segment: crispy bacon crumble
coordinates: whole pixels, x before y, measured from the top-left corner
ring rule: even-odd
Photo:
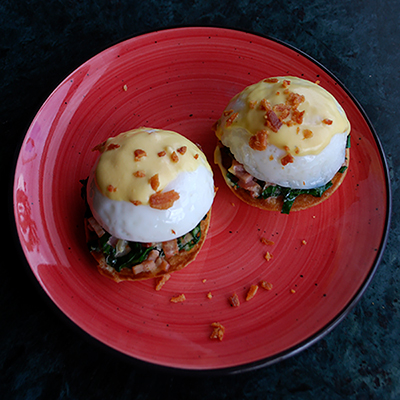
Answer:
[[[246,297],[246,301],[253,299],[256,294],[258,290],[258,285],[252,284],[254,285],[251,285],[247,293]]]
[[[170,279],[171,275],[167,273],[168,274],[166,274],[159,278],[157,278],[156,283],[155,289],[156,291],[160,291],[161,289],[168,280]]]
[[[186,299],[186,298],[185,294],[182,294],[175,296],[170,299],[170,302],[175,303],[181,303],[185,301]]]
[[[173,206],[174,202],[178,200],[180,198],[179,193],[178,193],[174,190],[169,190],[171,191],[163,192],[157,192],[151,195],[149,199],[149,206],[155,209],[164,210],[168,209]]]
[[[139,161],[143,158],[147,156],[146,152],[144,150],[140,149],[136,149],[134,152],[134,159],[135,161]]]
[[[225,333],[225,328],[221,323],[217,322],[213,322],[210,326],[214,329],[213,330],[210,336],[210,339],[216,339],[220,341],[222,341]]]
[[[232,307],[236,307],[240,306],[240,301],[238,296],[235,292],[233,295],[228,298],[228,300],[230,304]]]

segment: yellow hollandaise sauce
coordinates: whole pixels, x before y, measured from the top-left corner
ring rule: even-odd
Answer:
[[[317,155],[328,145],[335,134],[349,132],[350,124],[341,106],[331,94],[316,83],[293,76],[268,78],[246,88],[232,99],[225,110],[216,127],[216,133],[219,139],[223,141],[223,135],[232,135],[251,134],[250,145],[253,149],[262,151],[270,144],[274,145],[279,148],[294,156]]]
[[[137,205],[149,205],[149,199],[154,193],[159,193],[182,172],[193,172],[200,166],[204,166],[211,171],[205,156],[199,148],[192,142],[176,132],[164,130],[147,128],[143,127],[119,134],[96,146],[93,150],[98,150],[101,154],[97,164],[95,176],[96,184],[102,194],[113,200],[127,201]]]

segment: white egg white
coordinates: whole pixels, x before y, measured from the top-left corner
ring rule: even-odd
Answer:
[[[231,135],[223,135],[222,141],[225,146],[229,147],[236,160],[244,166],[245,170],[256,178],[266,182],[286,187],[297,189],[308,189],[322,186],[329,182],[341,167],[345,159],[345,155],[348,132],[338,134],[334,135],[330,142],[320,153],[316,155],[294,156],[294,162],[290,163],[283,167],[280,160],[286,155],[285,151],[273,145],[269,145],[264,151],[253,150],[249,145],[249,141],[251,134],[246,130],[242,128],[234,128]],[[235,130],[242,130],[241,134],[236,134]]]
[[[93,170],[89,177],[87,189],[87,199],[94,217],[104,229],[112,235],[124,240],[147,243],[168,241],[184,235],[191,230],[200,222],[210,209],[214,198],[214,186],[212,173],[205,166],[200,166],[197,170],[190,172],[182,172],[164,188],[164,191],[174,190],[181,196],[168,210],[160,210],[152,208],[148,205],[135,205],[126,201],[111,200],[100,192],[96,184]]]

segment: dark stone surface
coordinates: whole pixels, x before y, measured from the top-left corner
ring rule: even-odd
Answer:
[[[399,238],[399,186],[400,164],[399,136],[400,82],[400,29],[399,25],[400,3],[395,0],[374,1],[312,0],[308,2],[294,1],[250,0],[209,2],[196,0],[177,3],[163,0],[132,1],[124,0],[73,1],[69,0],[25,1],[5,0],[0,3],[0,95],[1,171],[6,177],[10,192],[15,153],[34,115],[50,93],[65,76],[93,55],[119,41],[141,33],[171,26],[196,25],[214,25],[242,29],[273,36],[299,48],[331,70],[348,88],[364,107],[382,142],[387,156],[392,181],[393,207],[391,234],[380,266],[370,286],[357,306],[334,331],[309,349],[279,364],[236,376],[202,378],[182,377],[136,368],[126,361],[115,357],[87,340],[64,320],[59,318],[23,268],[23,261],[16,257],[18,250],[6,221],[6,239],[3,243],[3,253],[12,254],[10,261],[3,255],[0,285],[0,398],[5,399],[209,399],[396,399],[400,398]],[[8,212],[12,224],[11,207]]]

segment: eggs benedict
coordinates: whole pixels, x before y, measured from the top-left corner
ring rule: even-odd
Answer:
[[[219,141],[215,151],[215,161],[219,166],[227,184],[240,199],[251,205],[262,209],[280,211],[287,214],[291,211],[301,210],[317,205],[333,194],[344,180],[349,162],[350,132],[350,124],[342,107],[331,94],[316,83],[295,77],[272,77],[249,86],[232,98],[214,128]]]
[[[138,280],[161,276],[183,268],[195,259],[203,244],[209,227],[211,208],[214,196],[213,174],[205,156],[199,148],[186,138],[176,132],[149,128],[138,128],[108,139],[94,148],[100,155],[85,184],[85,196],[88,206],[85,222],[88,245],[92,254],[98,262],[98,269],[100,273],[118,282],[124,280]]]

